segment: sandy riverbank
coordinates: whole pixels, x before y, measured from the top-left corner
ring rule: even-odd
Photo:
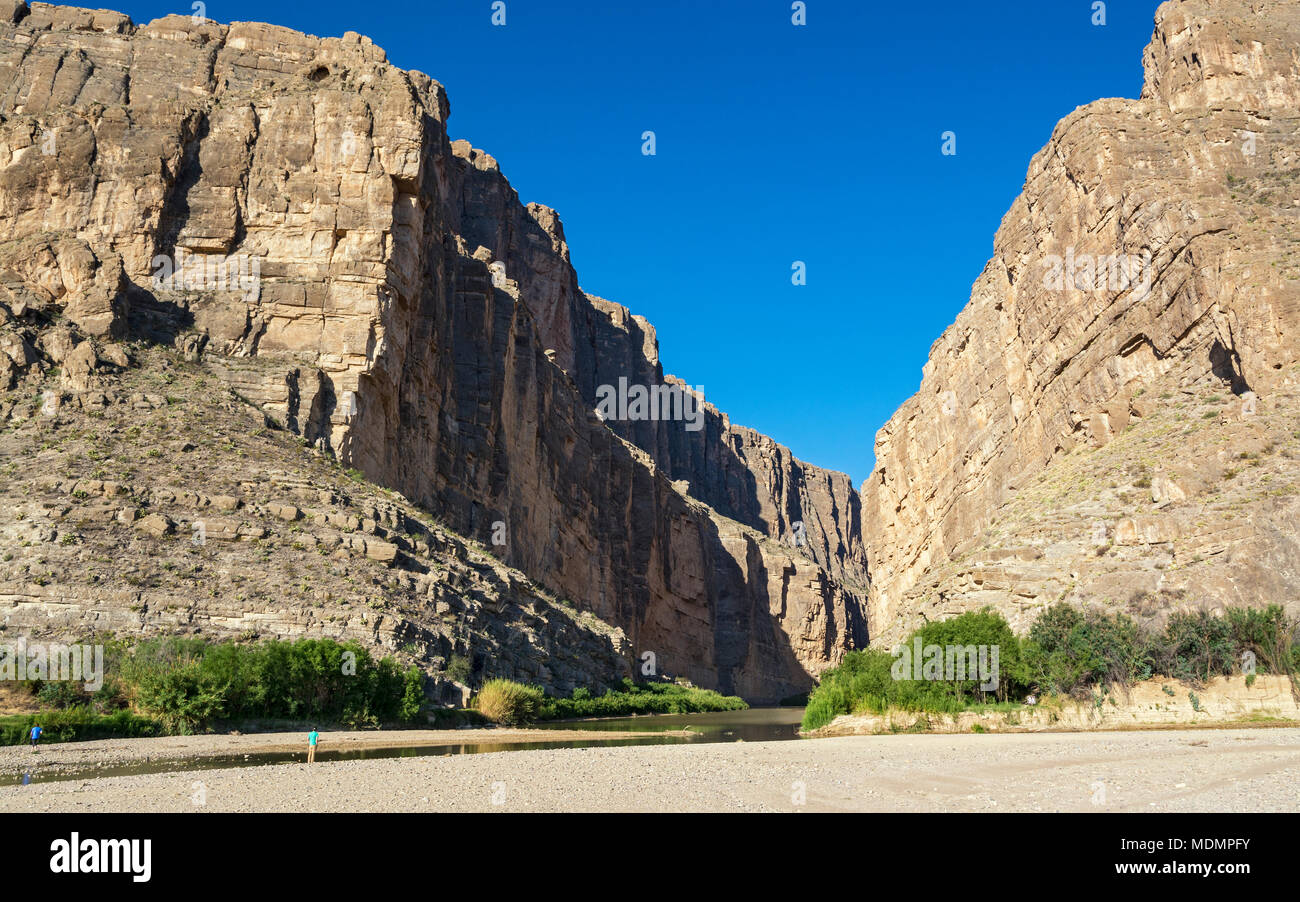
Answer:
[[[306,732],[287,733],[211,734],[131,739],[117,739],[41,745],[35,752],[29,745],[0,746],[0,775],[80,771],[88,769],[174,761],[181,762],[234,755],[300,753],[306,752]],[[320,733],[319,753],[391,748],[471,744],[511,746],[526,743],[628,739],[656,736],[689,736],[689,731],[653,732],[619,732],[584,730],[576,727],[571,729],[481,728],[444,730],[334,731]]]
[[[0,811],[338,811],[659,811],[1300,811],[1300,728],[1277,729],[1106,733],[857,736],[801,741],[580,748],[236,768],[55,782],[0,788]]]

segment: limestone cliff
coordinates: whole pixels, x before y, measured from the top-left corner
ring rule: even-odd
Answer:
[[[1156,616],[1176,605],[1280,602],[1300,611],[1300,500],[1296,478],[1300,441],[1300,6],[1261,0],[1177,0],[1161,5],[1144,59],[1146,77],[1140,100],[1099,100],[1066,116],[1031,163],[1023,192],[1003,219],[993,253],[964,310],[932,347],[920,389],[878,432],[876,468],[862,488],[864,529],[872,573],[870,616],[873,641],[889,643],[920,622],[991,604],[1022,626],[1040,606],[1059,599],[1124,607],[1141,616]]]
[[[646,321],[580,290],[557,214],[541,205],[522,205],[489,156],[447,136],[449,102],[441,86],[423,73],[397,70],[371,41],[354,33],[324,40],[267,25],[167,17],[139,27],[120,14],[10,1],[0,5],[0,245],[1,388],[21,393],[41,384],[56,364],[42,344],[50,323],[65,317],[82,358],[78,379],[61,387],[79,398],[113,339],[134,338],[175,346],[284,426],[472,537],[541,585],[625,632],[635,657],[653,651],[659,670],[766,701],[809,687],[815,673],[866,641],[866,562],[859,499],[846,477],[802,464],[785,448],[706,407],[702,430],[685,430],[681,421],[602,421],[593,408],[599,387],[624,380],[649,386],[676,384],[661,372],[653,330]]]
[[[493,260],[501,261],[506,277],[516,283],[527,306],[536,313],[536,324],[545,346],[572,380],[587,405],[595,405],[600,385],[616,385],[621,376],[633,384],[656,386],[672,381],[659,364],[657,336],[651,323],[622,306],[582,292],[571,264],[562,225],[555,211],[538,204],[521,205],[493,158],[463,141],[452,142],[454,155],[467,162],[457,230],[470,246],[485,247]],[[799,544],[810,556],[838,578],[865,587],[867,570],[861,531],[859,498],[846,475],[816,468],[794,458],[788,449],[758,432],[731,424],[727,416],[706,402],[703,429],[685,430],[680,424],[655,420],[611,420],[606,424],[621,437],[647,451],[672,480],[688,482],[689,493],[717,511],[777,539]]]

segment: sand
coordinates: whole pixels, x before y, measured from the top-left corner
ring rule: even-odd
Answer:
[[[203,758],[255,754],[301,753],[305,759],[307,731],[238,734],[231,733],[106,740],[41,745],[34,752],[29,745],[0,746],[0,775],[79,772],[88,768],[128,766],[134,764],[195,761]],[[688,731],[640,732],[587,731],[575,725],[574,729],[539,729],[492,727],[462,729],[327,731],[320,733],[318,752],[461,744],[512,745],[539,742],[606,740],[656,736],[686,736]]]
[[[287,764],[51,782],[0,788],[0,811],[246,812],[267,811],[504,811],[760,811],[1133,811],[1300,811],[1300,728],[1159,731],[1155,732],[856,736],[796,741],[525,750],[466,755]],[[200,737],[176,740],[131,740],[125,742],[190,742],[200,748],[223,737]],[[230,739],[266,742],[266,736]]]

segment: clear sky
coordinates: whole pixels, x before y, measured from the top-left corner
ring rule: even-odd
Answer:
[[[1111,0],[1104,26],[1093,25],[1093,0],[931,0],[925,3],[806,0],[806,26],[793,25],[790,0],[506,0],[506,25],[492,25],[493,0],[346,3],[213,0],[205,15],[220,22],[262,20],[326,37],[353,30],[370,36],[397,66],[423,70],[446,86],[451,100],[450,134],[492,153],[522,198],[558,209],[584,290],[623,304],[656,324],[665,369],[696,385],[735,422],[767,432],[806,461],[847,472],[860,484],[872,467],[874,435],[916,387],[930,346],[968,300],[971,285],[991,254],[994,230],[1022,186],[1030,157],[1046,143],[1056,122],[1078,106],[1102,97],[1137,97],[1142,85],[1141,53],[1151,34],[1157,0]],[[143,23],[167,13],[191,13],[188,4],[99,0]],[[807,284],[791,284],[793,262],[806,263]],[[940,153],[945,131],[956,133],[956,155]],[[642,155],[642,135],[655,131],[656,155]]]

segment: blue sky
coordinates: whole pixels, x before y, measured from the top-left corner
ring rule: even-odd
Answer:
[[[205,12],[216,21],[263,20],[326,37],[353,30],[370,36],[397,66],[422,70],[446,85],[453,106],[448,131],[495,155],[521,197],[559,210],[583,289],[626,305],[656,324],[665,369],[703,388],[707,398],[738,422],[770,434],[804,460],[847,472],[860,484],[872,467],[874,433],[917,387],[929,347],[961,309],[991,252],[994,231],[1023,184],[1028,162],[1062,116],[1099,97],[1138,97],[1142,82],[1141,53],[1150,36],[1157,0],[1115,0],[1106,4],[1106,25],[1093,26],[1093,0],[934,0],[926,4],[807,0],[807,25],[793,26],[790,0],[506,0],[506,26],[492,25],[492,0],[431,0],[427,3],[215,2]],[[189,6],[117,1],[113,5],[142,23]],[[941,155],[941,134],[956,132],[956,156]],[[807,285],[791,285],[793,261],[807,266]],[[641,134],[656,133],[656,156],[643,156]]]

